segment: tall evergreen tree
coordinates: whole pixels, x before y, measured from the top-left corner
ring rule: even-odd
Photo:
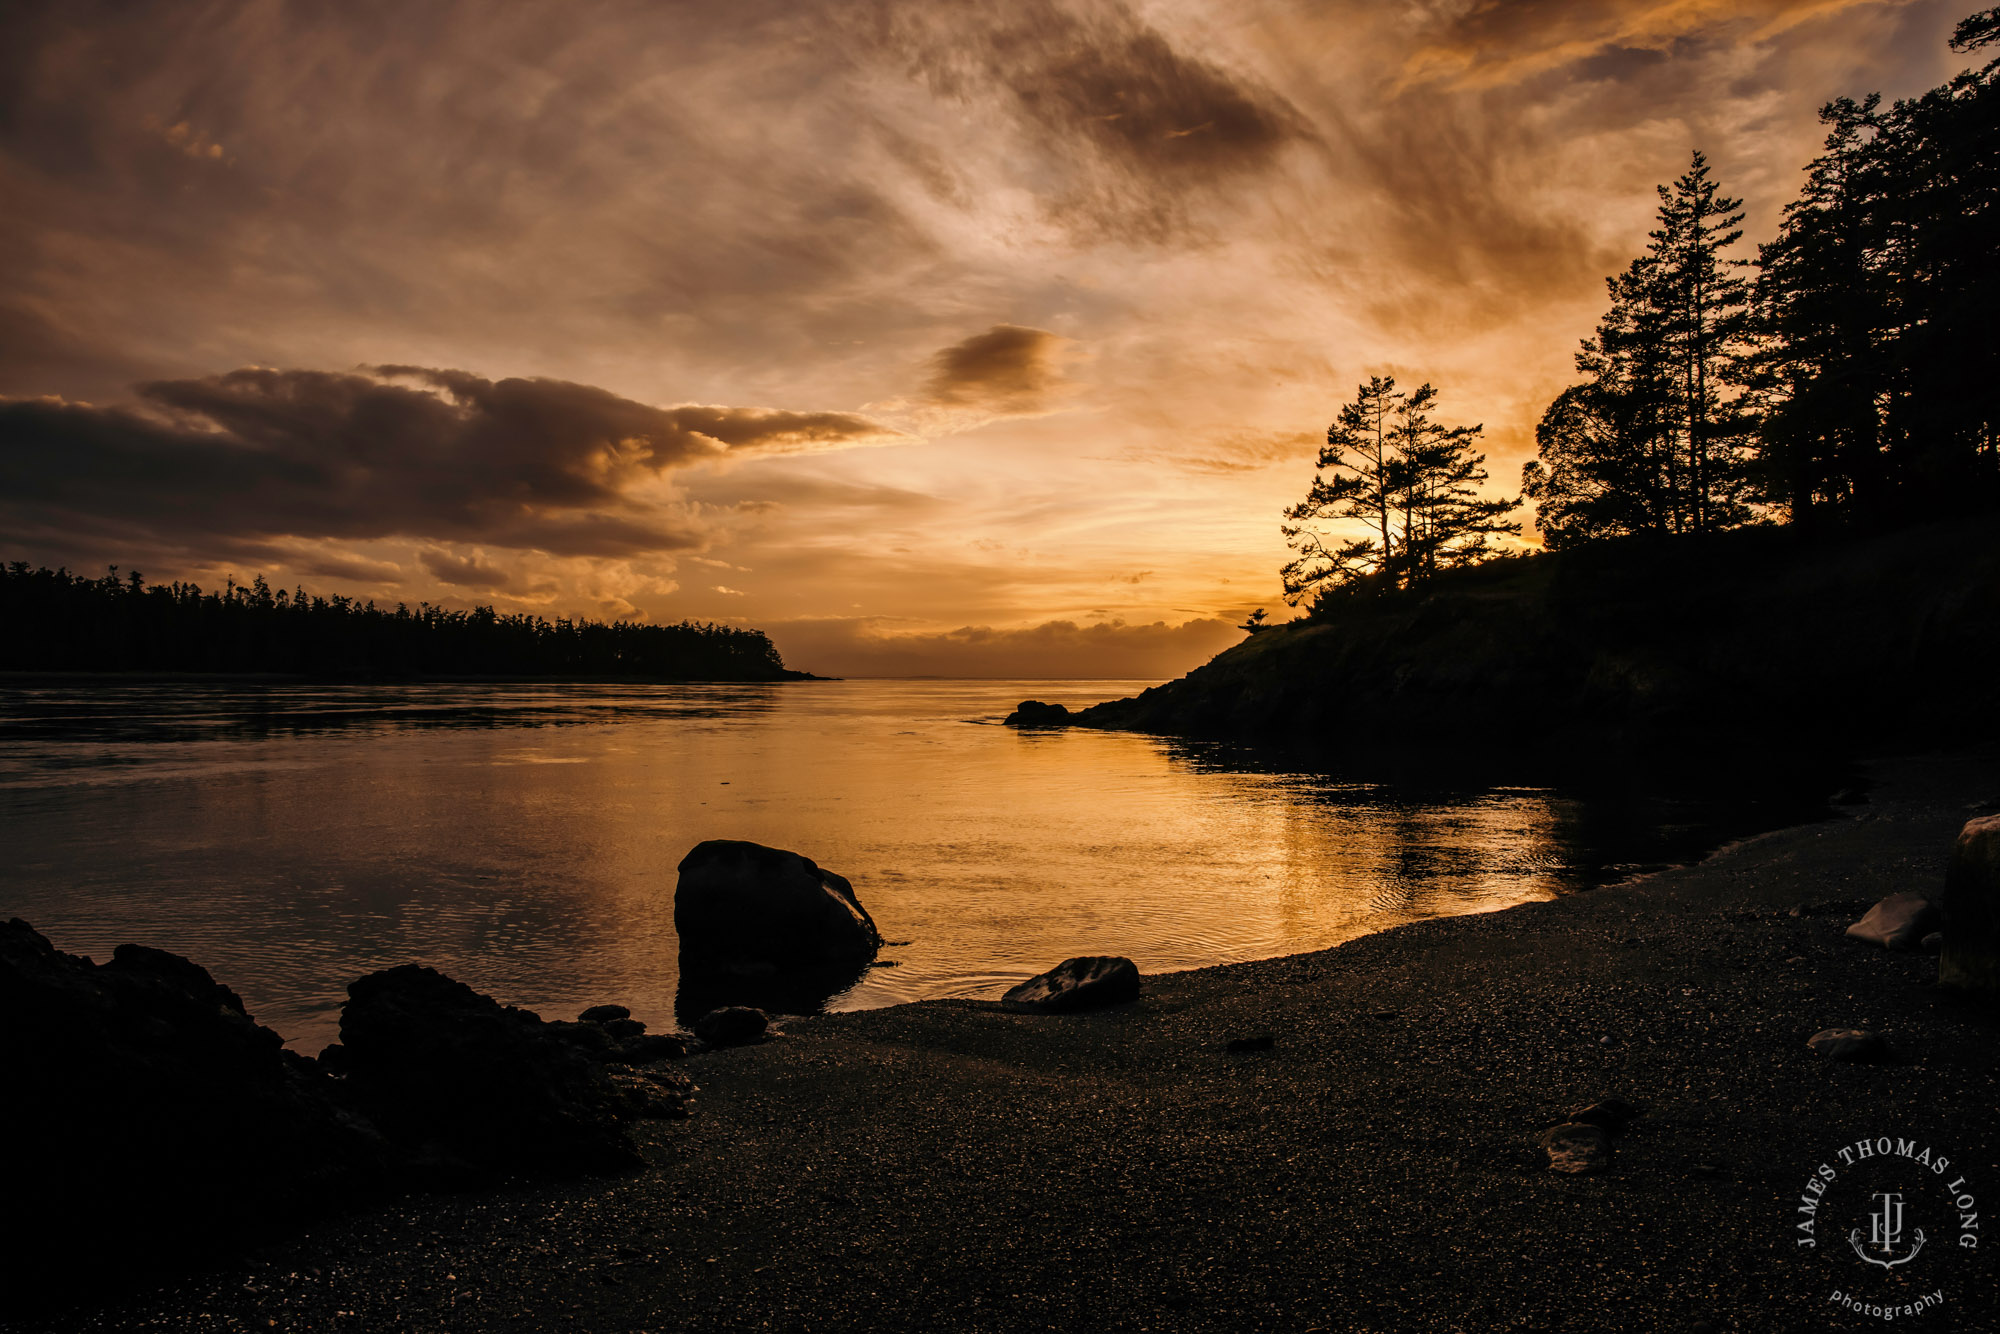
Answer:
[[[1298,555],[1281,569],[1285,599],[1294,606],[1325,588],[1348,585],[1369,577],[1388,583],[1398,556],[1391,530],[1398,479],[1392,438],[1395,418],[1408,396],[1396,390],[1394,378],[1377,376],[1358,388],[1355,400],[1342,406],[1327,434],[1306,499],[1284,511],[1283,536]],[[1377,533],[1375,538],[1353,538],[1330,546],[1328,537],[1305,525],[1328,517],[1359,520]]]
[[[1294,604],[1338,590],[1413,588],[1444,570],[1475,563],[1491,552],[1492,535],[1521,532],[1521,525],[1506,518],[1521,501],[1481,497],[1478,489],[1487,479],[1484,456],[1471,452],[1482,427],[1446,427],[1431,419],[1439,395],[1429,383],[1408,394],[1398,390],[1392,377],[1372,377],[1341,410],[1328,433],[1307,498],[1286,510],[1281,530],[1298,555],[1281,570],[1287,602]],[[1322,519],[1346,519],[1365,523],[1375,535],[1338,541],[1306,525]]]
[[[1439,395],[1426,383],[1407,398],[1399,411],[1394,436],[1399,453],[1396,475],[1398,507],[1402,517],[1402,555],[1399,565],[1407,586],[1427,581],[1442,571],[1476,563],[1491,554],[1493,535],[1521,533],[1521,524],[1505,517],[1521,507],[1521,499],[1483,498],[1477,489],[1488,480],[1484,455],[1471,452],[1484,426],[1445,427],[1430,418]]]
[[[1821,109],[1821,121],[1830,127],[1823,154],[1810,165],[1801,197],[1786,207],[1778,237],[1760,248],[1751,325],[1754,337],[1738,369],[1758,408],[1767,495],[1799,523],[1832,506],[1851,513],[1880,515],[1887,501],[1887,474],[1880,464],[1885,426],[1905,390],[1889,353],[1899,319],[1895,308],[1898,285],[1881,259],[1886,227],[1884,176],[1870,148],[1880,127],[1879,97],[1840,99]]]
[[[1659,228],[1652,233],[1654,305],[1663,315],[1661,330],[1675,378],[1672,416],[1683,443],[1686,471],[1681,494],[1680,527],[1696,531],[1733,526],[1749,519],[1745,429],[1740,415],[1723,395],[1727,371],[1746,335],[1747,282],[1736,270],[1746,262],[1724,259],[1722,252],[1741,238],[1742,200],[1723,197],[1703,154],[1696,151],[1689,168],[1671,187],[1660,186]]]
[[[1689,169],[1671,185],[1657,187],[1661,202],[1647,251],[1607,283],[1611,304],[1592,338],[1583,342],[1575,362],[1585,379],[1552,402],[1537,431],[1539,458],[1524,469],[1523,492],[1536,502],[1537,523],[1551,547],[1640,532],[1680,533],[1733,526],[1749,519],[1746,423],[1726,379],[1746,335],[1747,284],[1723,252],[1740,238],[1741,202],[1722,196],[1703,154],[1695,152]]]
[[[1770,494],[1799,522],[1830,521],[1870,528],[2000,504],[2000,418],[1994,386],[2000,378],[2000,158],[2000,91],[1992,62],[1922,96],[1883,110],[1879,98],[1837,100],[1821,110],[1830,132],[1775,240],[1761,248],[1755,307],[1756,345],[1742,373],[1764,416],[1758,444]],[[1966,18],[1953,36],[1953,49],[1968,53],[2000,41],[2000,9]]]

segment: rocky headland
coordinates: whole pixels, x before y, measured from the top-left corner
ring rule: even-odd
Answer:
[[[1075,711],[1030,700],[1008,721],[1016,726],[1079,726],[1278,743],[1338,756],[1423,745],[1482,756],[1591,755],[1699,762],[1717,752],[1771,751],[1843,757],[1871,747],[1919,748],[2000,734],[1991,694],[2000,651],[2000,542],[1984,521],[1931,527],[1873,539],[1817,538],[1786,528],[1749,529],[1653,542],[1633,540],[1508,560],[1448,573],[1421,592],[1336,601],[1314,617],[1259,630],[1189,675],[1130,697]]]

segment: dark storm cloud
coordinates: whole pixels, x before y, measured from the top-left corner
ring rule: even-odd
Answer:
[[[876,441],[894,433],[855,415],[689,405],[656,409],[587,385],[540,379],[488,380],[462,371],[384,367],[349,373],[259,369],[140,386],[141,405],[101,407],[53,400],[0,400],[0,489],[12,526],[50,530],[71,521],[158,538],[429,538],[572,555],[614,555],[695,548],[705,537],[692,522],[632,493],[637,485],[678,467],[731,454],[769,454]],[[432,573],[451,582],[496,584],[470,564],[432,564]]]
[[[1040,329],[1002,324],[943,349],[933,356],[933,372],[925,390],[929,401],[942,405],[976,407],[1007,414],[1024,414],[1039,411],[1062,381],[1056,358],[1066,340]]]

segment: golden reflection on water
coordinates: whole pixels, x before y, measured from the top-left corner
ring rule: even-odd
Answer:
[[[1017,700],[1031,696],[1079,704],[1133,692],[1145,682],[854,681],[763,686],[234,688],[175,686],[0,693],[0,816],[19,855],[0,871],[0,914],[24,916],[64,949],[101,958],[126,939],[184,952],[241,992],[256,1015],[308,1051],[332,1039],[346,982],[372,969],[416,959],[551,1017],[616,1000],[656,1027],[672,1026],[676,968],[672,905],[676,862],[702,838],[744,838],[796,850],[849,877],[894,946],[832,1009],[939,996],[987,996],[1072,954],[1120,953],[1151,973],[1316,949],[1422,916],[1492,910],[1554,893],[1592,874],[1574,844],[1575,804],[1538,789],[1490,789],[1415,796],[1309,774],[1243,771],[1191,747],[1122,733],[1012,731],[996,724]]]

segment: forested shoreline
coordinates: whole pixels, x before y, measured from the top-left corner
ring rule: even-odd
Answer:
[[[1296,557],[1281,570],[1286,601],[1322,621],[1358,598],[1412,594],[1446,574],[1504,553],[1490,538],[1522,532],[1512,513],[1531,504],[1543,547],[1552,553],[1609,543],[1676,541],[1750,526],[1860,537],[2000,512],[2000,103],[2000,60],[1990,59],[1922,95],[1885,106],[1879,96],[1834,99],[1819,111],[1829,133],[1772,240],[1741,256],[1743,201],[1726,195],[1702,152],[1659,195],[1657,222],[1643,253],[1607,282],[1610,305],[1575,357],[1578,378],[1544,412],[1518,497],[1484,495],[1485,455],[1473,452],[1482,428],[1438,423],[1433,385],[1401,391],[1392,377],[1372,376],[1338,412],[1305,498],[1284,511],[1282,530]],[[1985,9],[1959,23],[1949,45],[1963,55],[2000,46],[2000,9]],[[1260,610],[1244,629],[1269,628]]]
[[[139,572],[95,578],[14,562],[0,569],[0,624],[9,628],[0,645],[0,672],[266,674],[324,678],[524,677],[758,681],[803,678],[808,674],[788,670],[768,637],[758,630],[695,622],[661,625],[497,613],[490,605],[455,611],[427,603],[385,609],[344,596],[271,588],[263,576],[210,593],[191,583],[147,584]]]

